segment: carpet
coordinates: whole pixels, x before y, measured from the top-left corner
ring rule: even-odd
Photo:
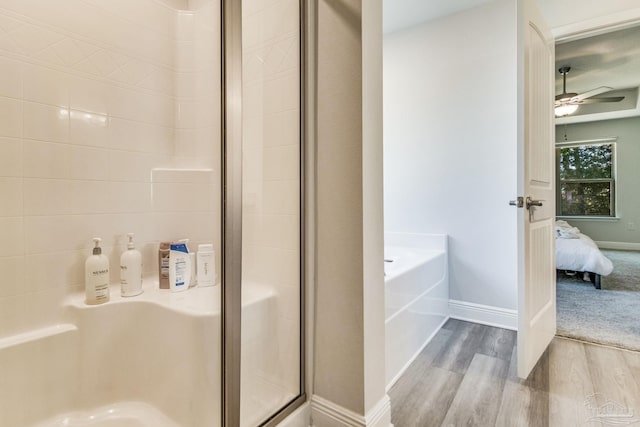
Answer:
[[[610,275],[602,278],[602,289],[598,290],[589,282],[584,282],[581,275],[569,276],[560,271],[557,281],[557,335],[633,350],[640,351],[640,252],[604,250],[602,252],[613,262],[614,270]]]

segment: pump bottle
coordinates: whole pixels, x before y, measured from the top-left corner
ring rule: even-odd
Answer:
[[[94,246],[92,255],[88,257],[85,263],[85,282],[86,304],[93,305],[104,303],[109,301],[110,297],[109,290],[109,259],[103,254],[100,246],[101,238],[93,237]]]
[[[121,294],[124,297],[130,297],[139,295],[143,292],[142,287],[142,268],[141,253],[135,249],[133,233],[128,233],[128,240],[127,251],[123,252],[120,259],[120,272]]]

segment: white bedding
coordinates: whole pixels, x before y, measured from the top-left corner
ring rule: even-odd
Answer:
[[[611,261],[605,257],[591,238],[581,233],[578,233],[578,238],[556,238],[556,268],[560,270],[568,270],[586,272],[591,272],[605,276],[609,275],[613,270],[613,265]]]

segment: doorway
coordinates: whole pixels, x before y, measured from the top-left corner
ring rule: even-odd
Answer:
[[[640,233],[636,230],[640,209],[635,183],[640,179],[636,165],[640,159],[637,138],[640,122],[638,99],[640,52],[636,47],[640,39],[640,27],[637,26],[558,43],[556,47],[556,93],[569,92],[585,94],[586,103],[578,105],[576,112],[556,118],[556,164],[557,200],[556,245],[557,288],[557,321],[558,335],[640,351],[640,331],[634,316],[640,301]],[[558,70],[566,70],[566,85]]]

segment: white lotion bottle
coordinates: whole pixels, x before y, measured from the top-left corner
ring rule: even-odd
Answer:
[[[142,260],[141,253],[135,249],[134,238],[134,233],[128,233],[128,240],[127,251],[123,252],[120,259],[120,272],[121,294],[124,297],[130,297],[139,295],[143,292],[142,287]]]
[[[103,254],[100,245],[101,239],[98,237],[93,238],[94,246],[92,255],[88,257],[85,263],[85,284],[86,304],[90,305],[94,305],[108,302],[110,298],[109,289],[109,262],[108,257]]]
[[[192,287],[196,285],[196,253],[191,251],[189,248],[189,239],[181,239],[177,241],[180,243],[184,243],[187,249],[189,255],[190,261],[190,280],[189,287]]]
[[[169,279],[170,291],[175,292],[184,291],[188,289],[191,281],[191,261],[186,244],[182,243],[172,243],[170,247],[169,266]]]
[[[201,287],[211,286],[215,285],[216,278],[215,263],[215,253],[213,248],[213,244],[201,244],[198,246],[197,259],[197,278],[198,286]]]

